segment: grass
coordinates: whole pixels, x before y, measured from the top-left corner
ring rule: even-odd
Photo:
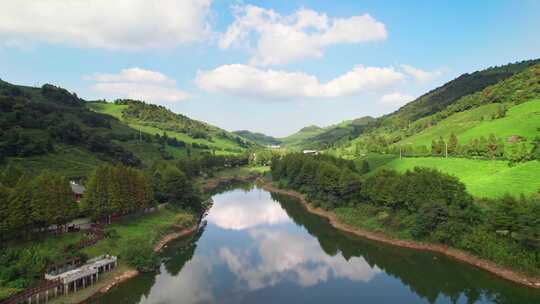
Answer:
[[[193,220],[193,215],[183,211],[177,212],[165,208],[150,214],[134,219],[125,219],[119,222],[106,226],[106,230],[115,230],[118,236],[117,238],[107,238],[98,242],[96,245],[83,249],[83,252],[90,257],[94,257],[106,253],[114,255],[119,255],[121,250],[126,242],[131,239],[142,239],[154,242],[175,225],[182,225],[184,221]],[[183,222],[178,222],[179,218]]]
[[[452,132],[458,137],[461,143],[467,143],[471,140],[483,136],[487,138],[490,134],[494,134],[498,137],[505,139],[513,135],[518,135],[530,139],[540,135],[540,99],[536,99],[511,107],[507,112],[505,117],[498,119],[491,119],[491,114],[495,114],[500,104],[487,104],[474,109],[454,114],[440,122],[436,125],[401,141],[400,144],[426,145],[427,146],[431,145],[432,139],[437,139],[441,136],[447,140]]]
[[[448,158],[422,157],[420,158],[405,158],[401,159],[397,158],[379,167],[375,171],[382,168],[394,169],[401,172],[412,169],[416,166],[434,168],[451,175],[455,176],[466,185],[467,190],[475,197],[483,197],[496,198],[508,194],[515,196],[524,195],[530,195],[536,193],[540,190],[540,161],[533,161],[517,164],[512,167],[508,166],[508,162],[495,160],[477,160],[457,158]]]

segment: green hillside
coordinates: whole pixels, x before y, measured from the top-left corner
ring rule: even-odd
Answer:
[[[114,116],[134,129],[153,135],[157,134],[162,135],[166,132],[168,137],[174,138],[180,142],[190,144],[197,148],[212,150],[223,153],[239,153],[246,149],[255,145],[250,141],[244,139],[237,135],[218,128],[214,126],[195,120],[183,115],[175,113],[164,107],[133,100],[118,100],[113,103],[95,102],[87,104],[88,108],[96,112]]]
[[[314,125],[310,125],[301,129],[297,132],[284,138],[280,138],[281,142],[288,147],[293,148],[300,148],[303,142],[307,141],[315,136],[324,132],[324,129]]]
[[[415,167],[425,167],[434,168],[457,177],[465,184],[468,191],[473,195],[477,197],[483,197],[496,198],[501,197],[505,194],[510,194],[514,196],[518,196],[522,194],[529,195],[536,193],[540,190],[540,161],[531,161],[510,166],[507,161],[497,160],[479,160],[456,158],[448,158],[420,157],[418,158],[396,158],[377,168],[374,172],[383,169],[394,169],[401,172],[412,169]]]
[[[233,133],[244,138],[263,146],[274,145],[279,145],[281,144],[281,140],[277,139],[277,138],[260,133],[256,132],[252,132],[247,130],[240,130],[238,131],[234,131]]]
[[[16,164],[30,172],[36,174],[44,170],[60,173],[71,178],[78,178],[86,176],[97,166],[106,163],[119,163],[137,167],[150,165],[154,160],[165,160],[183,157],[192,151],[200,151],[222,153],[236,153],[242,151],[251,144],[235,135],[230,134],[222,130],[171,112],[161,107],[147,105],[138,101],[127,104],[89,103],[64,89],[47,84],[39,88],[14,85],[0,80],[0,169],[10,164]],[[169,136],[154,136],[167,132]],[[131,110],[126,119],[125,110]],[[89,110],[88,106],[101,112]]]
[[[537,193],[540,188],[539,162],[540,158],[540,64],[529,65],[537,61],[529,61],[524,64],[510,65],[514,74],[480,90],[454,100],[444,108],[428,115],[418,114],[419,118],[403,123],[402,117],[414,117],[412,110],[422,103],[422,97],[412,103],[416,105],[406,106],[394,113],[371,122],[361,135],[350,141],[338,144],[326,151],[330,153],[350,159],[368,160],[372,169],[378,170],[385,168],[403,171],[417,167],[431,167],[456,176],[464,183],[472,194],[479,197],[499,197],[506,193],[516,196]],[[455,87],[459,78],[441,88]],[[443,158],[448,146],[449,158]],[[497,68],[488,71],[495,72],[503,69]],[[481,75],[486,74],[478,72],[470,75]],[[402,160],[398,157],[401,152],[403,156]]]
[[[320,128],[316,126],[310,126],[302,129],[298,132],[281,140],[286,146],[290,147],[306,149],[324,149],[339,143],[344,143],[355,138],[362,133],[369,123],[373,122],[375,119],[371,117],[367,116],[352,120],[344,121],[338,124],[324,128]]]

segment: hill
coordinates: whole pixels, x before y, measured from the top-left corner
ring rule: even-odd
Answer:
[[[540,63],[528,67],[510,77],[454,101],[443,109],[410,122],[403,126],[391,123],[391,118],[382,123],[383,117],[370,124],[366,130],[357,138],[329,151],[346,158],[355,158],[368,160],[372,169],[388,168],[403,171],[419,166],[435,168],[458,177],[473,195],[484,197],[499,197],[507,193],[517,196],[521,194],[529,195],[538,192],[540,188],[540,177],[538,173],[540,156]],[[444,158],[447,147],[449,158]],[[404,158],[398,158],[401,153]]]
[[[379,152],[388,148],[395,150],[401,147],[416,155],[430,153],[433,141],[439,141],[442,137],[447,143],[451,134],[457,135],[458,144],[463,147],[485,140],[492,136],[498,141],[506,142],[506,148],[513,146],[512,140],[531,143],[539,134],[540,121],[539,114],[540,107],[540,63],[529,67],[513,76],[472,94],[460,98],[442,110],[435,113],[410,122],[401,127],[397,124],[381,124],[379,120],[385,117],[378,119],[374,123],[370,123],[364,133],[354,140],[341,146],[349,148],[342,149],[351,153],[360,151]]]
[[[263,146],[274,145],[280,145],[281,141],[277,138],[260,133],[256,132],[252,132],[247,130],[240,130],[238,131],[234,131],[233,133],[244,138]]]
[[[355,138],[364,131],[367,125],[375,120],[373,117],[366,116],[357,119],[345,121],[338,124],[323,128],[315,126],[310,126],[303,128],[298,132],[281,140],[289,147],[304,149],[324,149],[339,143],[343,143]]]
[[[223,153],[239,153],[250,147],[254,146],[254,143],[239,136],[214,126],[190,118],[184,115],[175,113],[165,107],[134,100],[117,100],[113,103],[101,102],[92,102],[87,104],[88,108],[96,112],[106,114],[113,116],[134,129],[153,135],[157,134],[162,135],[167,134],[167,136],[175,139],[182,144],[190,144],[197,148],[205,149]]]
[[[183,157],[189,149],[212,152],[205,146],[187,146],[179,141],[154,136],[146,130],[136,129],[117,118],[128,105],[99,104],[111,109],[111,115],[92,111],[87,107],[89,103],[64,89],[48,84],[44,85],[40,88],[14,85],[0,79],[0,168],[9,164],[17,164],[34,174],[44,170],[58,172],[70,178],[77,178],[85,176],[99,164],[118,162],[135,167],[149,165],[155,160]],[[158,128],[170,128],[169,121],[161,121],[162,125],[146,126],[163,134],[164,130]],[[214,127],[206,126],[210,134],[218,134],[222,131]],[[242,151],[242,147],[231,142],[230,147],[236,151]],[[189,130],[196,130],[200,125],[193,123],[194,127]],[[145,117],[140,120],[148,121],[152,119]],[[134,112],[130,115],[139,115]]]

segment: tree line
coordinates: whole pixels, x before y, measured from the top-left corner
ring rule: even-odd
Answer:
[[[68,179],[62,176],[48,172],[44,172],[35,177],[30,177],[18,169],[12,166],[8,166],[0,175],[0,242],[9,239],[21,237],[29,238],[33,233],[41,231],[53,225],[60,227],[64,225],[78,215],[78,210]]]
[[[391,170],[382,170],[363,177],[360,173],[363,168],[356,168],[352,161],[341,160],[328,156],[308,156],[300,154],[290,154],[280,158],[274,158],[271,166],[273,180],[283,187],[291,188],[304,193],[310,202],[325,209],[362,210],[377,220],[382,227],[394,230],[413,239],[441,243],[466,250],[499,263],[512,266],[529,273],[540,274],[540,197],[518,198],[507,196],[499,199],[483,200],[479,203],[467,192],[465,186],[456,178],[433,169],[419,168],[402,173]]]

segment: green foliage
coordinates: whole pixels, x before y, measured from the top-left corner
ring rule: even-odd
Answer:
[[[518,200],[509,196],[482,202],[483,208],[474,203],[472,196],[466,190],[464,184],[454,177],[429,168],[416,168],[400,173],[390,170],[380,170],[362,179],[347,167],[346,162],[334,160],[326,156],[321,158],[296,154],[292,154],[279,159],[275,159],[272,164],[272,176],[282,185],[305,193],[309,201],[316,206],[335,210],[339,219],[345,222],[362,228],[385,232],[395,236],[445,244],[470,251],[481,256],[528,273],[536,274],[540,273],[540,200],[536,198]]]
[[[88,181],[85,194],[82,201],[82,207],[93,219],[101,219],[116,214],[128,214],[139,210],[143,210],[154,206],[154,194],[152,185],[150,179],[140,170],[122,166],[107,166],[99,166],[90,177]]]
[[[78,208],[74,201],[72,191],[66,178],[52,173],[45,172],[33,179],[26,176],[20,177],[12,189],[0,186],[0,212],[2,219],[0,222],[0,229],[2,233],[0,240],[11,239],[18,237],[28,237],[33,229],[45,229],[52,225],[59,227],[64,225],[78,214]]]
[[[133,267],[142,272],[150,272],[156,270],[159,266],[159,259],[157,255],[153,250],[152,242],[151,244],[148,240],[144,238],[139,238],[137,239],[130,239],[125,243],[120,256],[127,264]]]
[[[140,161],[131,153],[113,141],[115,136],[111,126],[116,128],[118,124],[112,117],[92,112],[87,109],[83,100],[63,89],[50,85],[45,85],[41,88],[32,88],[15,86],[4,82],[0,82],[0,154],[4,157],[26,157],[53,153],[56,147],[61,144],[80,147],[87,149],[110,161],[118,161],[128,165],[139,165]],[[129,137],[134,133],[128,133]],[[123,132],[127,131],[120,128]]]

